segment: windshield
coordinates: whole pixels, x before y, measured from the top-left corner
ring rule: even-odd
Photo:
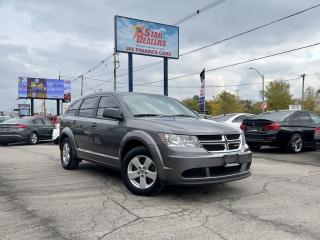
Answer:
[[[263,113],[258,116],[257,115],[257,119],[264,119],[274,121],[283,121],[293,113],[293,111],[279,111],[277,112],[269,112]]]
[[[123,101],[125,105],[132,114],[137,117],[158,116],[179,116],[194,117],[198,116],[178,101],[174,99],[167,97],[159,95],[147,95],[133,94],[131,95],[126,95],[122,96]]]

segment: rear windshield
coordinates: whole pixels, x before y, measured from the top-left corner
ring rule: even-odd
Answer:
[[[14,118],[7,120],[1,123],[6,124],[8,123],[9,124],[32,124],[32,119],[24,118]]]
[[[232,117],[236,115],[237,114],[229,114],[227,115],[223,115],[217,116],[213,118],[215,121],[219,121],[222,122],[226,121]]]
[[[257,116],[256,119],[264,119],[274,121],[283,121],[290,116],[293,112],[294,111],[279,111],[277,112],[269,112],[263,113]]]

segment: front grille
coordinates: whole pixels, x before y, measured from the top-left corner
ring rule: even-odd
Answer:
[[[237,165],[239,166],[234,166],[230,167],[220,166],[205,168],[204,167],[200,168],[194,168],[186,170],[182,173],[182,177],[187,178],[200,178],[213,177],[217,177],[221,176],[234,174],[242,172],[241,171],[241,165]],[[249,170],[250,168],[250,163],[247,163],[247,166],[245,166],[245,170]]]
[[[241,146],[241,135],[239,134],[228,134],[224,135],[203,135],[197,136],[201,145],[205,149],[209,152],[222,152],[235,151],[240,150]]]

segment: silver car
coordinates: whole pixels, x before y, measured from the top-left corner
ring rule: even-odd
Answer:
[[[203,119],[175,99],[160,95],[133,93],[100,93],[86,96],[72,103],[60,121],[61,134],[60,139],[61,160],[62,166],[66,169],[75,169],[82,160],[98,163],[121,171],[123,180],[128,189],[137,195],[151,195],[159,192],[165,184],[203,184],[223,182],[238,180],[250,176],[250,169],[252,156],[241,130],[235,129],[225,124]]]

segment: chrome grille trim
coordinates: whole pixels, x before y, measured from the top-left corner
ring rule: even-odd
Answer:
[[[199,140],[200,143],[203,149],[204,148],[207,152],[214,153],[223,153],[239,151],[241,149],[242,145],[242,141],[241,134],[222,134],[224,135],[218,135],[221,136],[221,140]],[[206,146],[214,146],[221,147],[222,144],[223,146],[224,150],[215,150],[217,151],[207,150],[211,148],[210,147],[206,148]],[[230,149],[232,144],[234,145],[238,145],[238,147],[233,149]],[[213,135],[213,139],[217,139],[217,135]],[[204,137],[207,139],[210,137],[208,136]],[[239,136],[238,138],[234,138],[238,136],[236,135],[240,135]],[[231,138],[231,140],[228,139],[228,136],[229,135],[229,138]],[[198,137],[201,139],[201,136]]]

